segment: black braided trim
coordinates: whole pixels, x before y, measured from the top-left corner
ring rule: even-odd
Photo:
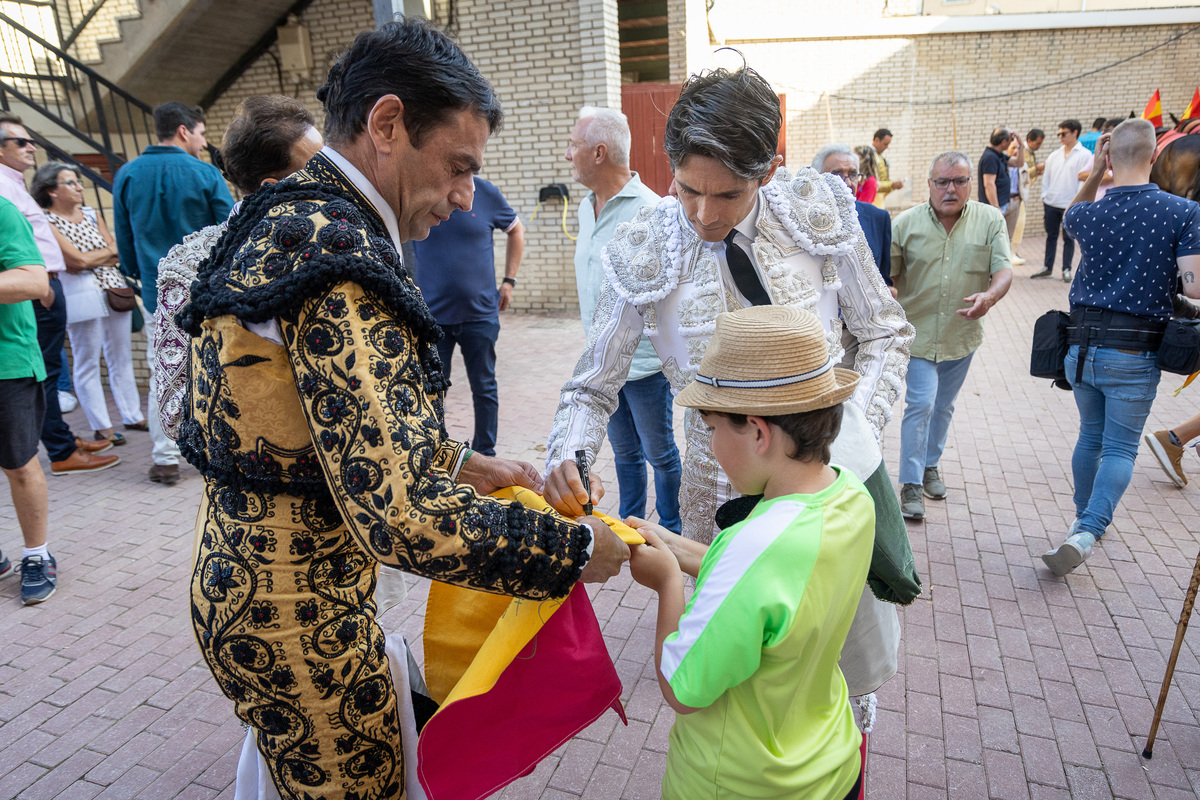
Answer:
[[[321,253],[310,258],[305,265],[285,275],[245,291],[236,291],[228,284],[231,271],[236,269],[236,255],[255,227],[277,206],[301,202],[325,203],[342,199],[362,211],[372,234],[385,241],[390,238],[382,222],[372,209],[363,209],[355,196],[335,186],[316,186],[300,182],[293,176],[253,195],[236,215],[205,261],[201,263],[191,289],[191,300],[176,315],[180,329],[198,337],[203,320],[231,314],[247,322],[258,323],[278,317],[294,322],[304,302],[325,292],[340,282],[354,282],[376,295],[398,321],[406,325],[422,344],[432,347],[443,334],[405,268],[388,269],[385,259],[371,257],[372,243],[364,243],[365,255]]]

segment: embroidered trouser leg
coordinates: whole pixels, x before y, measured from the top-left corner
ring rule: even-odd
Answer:
[[[281,495],[269,497],[218,486],[208,479],[197,522],[197,537],[191,589],[193,624],[203,656],[223,693],[234,701],[236,715],[255,729],[258,745],[282,798],[402,798],[404,775],[399,718],[381,630],[375,622],[374,588],[377,565],[360,551],[330,503],[319,503]]]

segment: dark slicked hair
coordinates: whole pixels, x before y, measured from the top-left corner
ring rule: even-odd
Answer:
[[[1039,128],[1031,128],[1026,137],[1026,142],[1033,141],[1037,141],[1045,138],[1045,134],[1043,130]]]
[[[311,112],[299,101],[283,95],[257,95],[246,98],[239,107],[233,120],[225,131],[221,150],[225,174],[239,189],[248,194],[255,192],[266,178],[282,179],[290,173],[292,146],[306,135],[310,128],[315,128],[315,120]]]
[[[199,106],[190,106],[177,101],[169,101],[154,107],[153,116],[156,135],[160,141],[168,140],[175,136],[179,126],[183,125],[189,132],[193,131],[198,124],[207,122],[203,111]]]
[[[329,71],[326,83],[316,92],[326,111],[325,137],[330,144],[346,143],[363,131],[370,111],[379,98],[391,94],[397,96],[404,105],[403,124],[414,147],[420,148],[428,134],[446,121],[451,113],[470,109],[486,120],[492,134],[501,127],[503,116],[501,106],[492,87],[457,44],[448,36],[423,20],[407,19],[389,23],[378,29],[360,33]]]
[[[714,157],[741,179],[760,180],[767,174],[776,155],[782,115],[778,97],[767,81],[753,69],[745,66],[733,72],[723,69],[703,72],[688,79],[668,117],[664,135],[664,146],[673,170],[677,168],[688,155]]]
[[[1092,130],[1101,130],[1106,123],[1107,119],[1103,117],[1098,117],[1093,121],[1092,126]]]
[[[877,140],[881,140],[888,137],[892,137],[893,135],[891,131],[885,128],[880,128],[874,133],[873,137],[873,141]]]
[[[1061,129],[1066,129],[1072,131],[1078,135],[1082,130],[1082,126],[1079,120],[1075,119],[1067,119],[1060,123],[1058,127]]]

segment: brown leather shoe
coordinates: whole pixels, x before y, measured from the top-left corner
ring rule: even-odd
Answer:
[[[161,483],[167,486],[171,486],[177,483],[180,479],[179,468],[177,464],[163,465],[153,464],[149,471],[149,478],[151,482]]]
[[[97,455],[77,448],[67,459],[51,463],[51,474],[58,476],[84,472],[94,472],[106,469],[120,462],[120,457],[115,455]]]
[[[76,436],[75,443],[77,448],[86,452],[94,454],[102,453],[111,449],[113,444],[106,440],[88,442]]]

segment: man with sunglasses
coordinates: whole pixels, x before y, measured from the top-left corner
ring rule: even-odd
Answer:
[[[982,317],[1008,292],[1012,277],[1007,230],[1003,214],[995,206],[970,200],[972,168],[968,156],[952,150],[934,158],[928,182],[929,200],[898,215],[892,227],[891,271],[900,303],[917,332],[911,348],[901,440],[900,474],[902,515],[912,520],[925,518],[923,496],[937,500],[945,499],[947,490],[938,470],[956,400],[983,334]]]
[[[1034,279],[1052,277],[1059,232],[1063,233],[1063,255],[1062,278],[1064,282],[1070,282],[1072,277],[1071,264],[1074,256],[1075,242],[1068,232],[1062,229],[1063,216],[1077,194],[1083,183],[1079,178],[1080,173],[1091,169],[1093,154],[1078,142],[1082,126],[1078,120],[1068,119],[1058,125],[1058,137],[1062,147],[1051,154],[1046,160],[1042,191],[1044,223],[1047,238],[1043,270],[1032,275]]]
[[[61,476],[107,469],[119,463],[119,456],[101,454],[113,446],[107,441],[85,441],[75,435],[63,420],[59,403],[58,384],[63,365],[62,353],[66,335],[67,306],[60,277],[66,270],[63,256],[45,213],[26,188],[23,173],[36,167],[36,144],[18,116],[8,111],[0,111],[0,196],[10,201],[30,223],[37,247],[42,256],[49,278],[49,290],[43,298],[32,302],[37,324],[37,335],[45,366],[45,412],[41,425],[41,441],[45,445],[51,465],[51,475]]]

